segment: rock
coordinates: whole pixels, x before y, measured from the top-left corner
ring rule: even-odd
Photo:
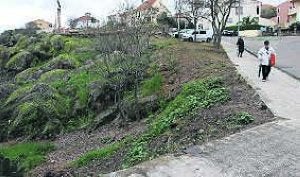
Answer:
[[[89,93],[90,93],[88,101],[92,109],[93,109],[97,112],[100,112],[108,107],[113,105],[114,104],[114,100],[115,92],[106,82],[100,81],[95,81],[89,85]]]
[[[62,69],[54,69],[56,70],[52,70],[42,74],[39,80],[41,82],[48,83],[52,83],[52,82],[64,80],[64,79],[66,76],[67,75],[67,71]]]
[[[0,85],[0,100],[2,100],[6,98],[12,93],[15,88],[15,85],[11,84],[2,84],[4,85]]]
[[[96,125],[96,128],[102,125],[104,125],[114,120],[116,117],[118,113],[117,114],[117,109],[114,105],[113,107],[109,107],[109,108],[99,114],[99,116],[98,114],[94,120],[94,125]]]
[[[66,55],[59,55],[59,56],[48,62],[48,64],[41,69],[50,71],[56,69],[73,69],[79,66],[80,64],[80,63],[70,56]]]
[[[0,46],[0,68],[4,68],[7,62],[8,62],[11,55],[11,54],[8,48]]]
[[[11,58],[7,63],[5,67],[11,70],[22,71],[26,69],[30,68],[31,63],[33,60],[33,56],[30,52],[26,51],[22,51]]]

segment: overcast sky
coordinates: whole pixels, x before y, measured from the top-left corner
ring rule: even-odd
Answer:
[[[56,0],[0,0],[0,32],[7,29],[12,29],[16,28],[23,27],[25,23],[37,19],[44,19],[50,22],[54,23],[57,5],[56,4]],[[101,19],[106,16],[113,13],[124,2],[128,1],[132,4],[138,4],[142,0],[60,0],[62,5],[62,21],[66,24],[67,19],[81,16],[86,12],[90,12],[99,19]],[[162,2],[168,6],[172,11],[174,0],[162,0]],[[276,4],[283,0],[261,0],[267,3]]]

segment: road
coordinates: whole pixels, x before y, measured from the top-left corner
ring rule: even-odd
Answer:
[[[280,69],[297,78],[300,79],[300,36],[286,36],[284,37],[263,37],[249,38],[245,38],[245,44],[247,48],[255,52],[256,52],[262,47],[265,40],[269,40],[271,44],[271,46],[275,49],[278,56],[277,62],[276,66]],[[237,39],[236,37],[230,38],[231,37],[227,37],[223,39],[232,43],[236,43]]]

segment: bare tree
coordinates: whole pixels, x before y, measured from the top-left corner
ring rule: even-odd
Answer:
[[[210,15],[211,17],[212,26],[214,33],[214,39],[213,41],[215,45],[219,48],[221,45],[222,33],[224,30],[226,26],[231,11],[235,4],[239,2],[238,0],[209,0]]]

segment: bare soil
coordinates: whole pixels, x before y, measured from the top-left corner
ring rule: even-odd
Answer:
[[[224,104],[216,105],[208,109],[202,109],[198,111],[192,116],[185,119],[175,125],[172,130],[157,138],[150,142],[149,148],[154,155],[161,155],[169,153],[184,153],[184,149],[195,144],[199,144],[204,143],[213,139],[221,138],[250,127],[265,123],[273,120],[274,116],[264,105],[256,93],[238,74],[223,49],[215,49],[212,45],[204,43],[189,43],[181,42],[161,50],[158,63],[159,63],[164,79],[163,91],[165,96],[170,99],[174,98],[180,91],[183,84],[196,79],[203,79],[209,77],[222,77],[226,85],[230,92],[230,100]],[[121,128],[111,125],[104,126],[95,132],[88,134],[81,132],[65,135],[54,141],[58,148],[56,151],[49,154],[47,163],[39,167],[32,171],[31,176],[42,176],[48,171],[63,171],[56,176],[96,176],[102,173],[107,173],[121,169],[128,149],[124,148],[114,155],[104,160],[95,160],[88,166],[76,169],[67,168],[66,164],[88,151],[93,149],[102,147],[106,145],[103,139],[110,140],[108,144],[121,139],[128,135],[132,135],[137,136],[146,130],[146,123],[142,121],[134,123],[125,128]],[[250,125],[235,126],[229,126],[228,119],[236,114],[246,111],[256,119]],[[171,65],[170,58],[176,62]]]

